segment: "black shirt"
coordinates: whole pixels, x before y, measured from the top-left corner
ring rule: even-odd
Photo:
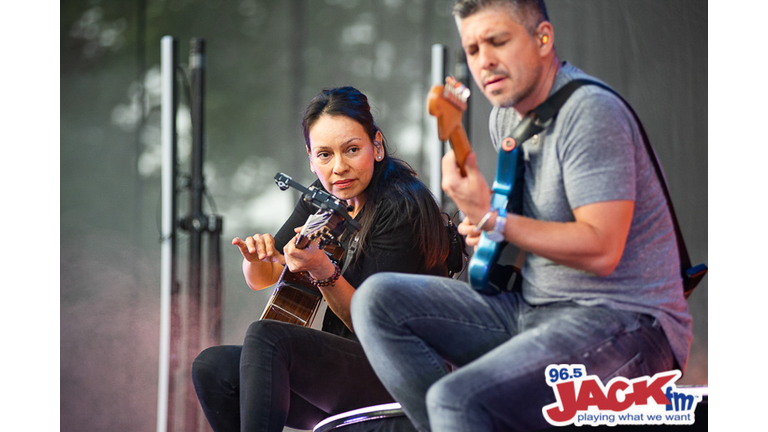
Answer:
[[[398,202],[406,198],[390,194],[376,203],[366,203],[355,219],[359,220],[364,211],[370,211],[369,206],[375,205],[374,224],[364,251],[362,249],[355,260],[349,252],[345,254],[342,263],[349,259],[353,259],[343,273],[344,278],[353,288],[358,288],[366,278],[375,273],[384,272],[416,273],[446,276],[445,266],[430,269],[425,266],[423,258],[415,243],[414,227],[413,220],[420,215],[407,214],[401,210],[406,207]],[[307,218],[318,210],[311,204],[300,199],[292,214],[275,236],[275,246],[280,252],[295,235],[294,229],[304,225]],[[323,323],[322,330],[355,340],[355,336],[337,316],[328,307]],[[342,245],[349,251],[349,244],[355,233],[346,232],[341,238]],[[426,188],[421,187],[419,193],[430,194]],[[321,188],[321,183],[317,181],[312,185]]]

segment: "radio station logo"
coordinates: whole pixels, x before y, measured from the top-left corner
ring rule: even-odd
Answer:
[[[597,376],[589,376],[584,365],[549,365],[545,372],[546,383],[553,388],[557,402],[542,408],[543,415],[550,424],[557,426],[576,425],[606,425],[610,426],[623,425],[692,425],[695,421],[695,408],[702,399],[702,395],[686,393],[685,389],[678,389],[675,383],[683,374],[678,370],[658,373],[651,377],[646,376],[630,380],[623,377],[614,377],[605,386]]]

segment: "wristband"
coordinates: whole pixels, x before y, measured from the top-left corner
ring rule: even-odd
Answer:
[[[495,209],[491,208],[481,219],[476,226],[474,230],[475,235],[476,234],[480,233],[484,230],[482,228],[492,215],[494,213]]]
[[[486,234],[489,240],[498,243],[503,242],[505,239],[506,213],[506,209],[500,209],[496,218],[495,222],[494,227],[491,231],[487,231]]]

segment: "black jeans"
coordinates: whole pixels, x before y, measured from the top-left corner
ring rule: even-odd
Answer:
[[[282,431],[284,426],[299,429],[312,429],[316,423],[329,416],[361,407],[393,402],[392,398],[379,381],[368,362],[360,344],[354,341],[324,332],[276,321],[265,320],[254,322],[248,329],[243,346],[215,346],[201,352],[192,364],[192,378],[198,398],[209,423],[215,431]]]

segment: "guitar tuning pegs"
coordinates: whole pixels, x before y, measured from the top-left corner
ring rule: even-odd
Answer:
[[[289,187],[289,186],[286,182],[276,179],[275,180],[275,181],[280,190],[284,191],[288,189]]]
[[[333,241],[333,237],[326,231],[323,232],[323,233],[319,235],[318,249],[323,249],[329,244]]]
[[[466,104],[471,92],[465,85],[451,76],[447,76],[445,80],[446,84],[444,88],[445,96],[449,97],[455,100],[461,104]]]

